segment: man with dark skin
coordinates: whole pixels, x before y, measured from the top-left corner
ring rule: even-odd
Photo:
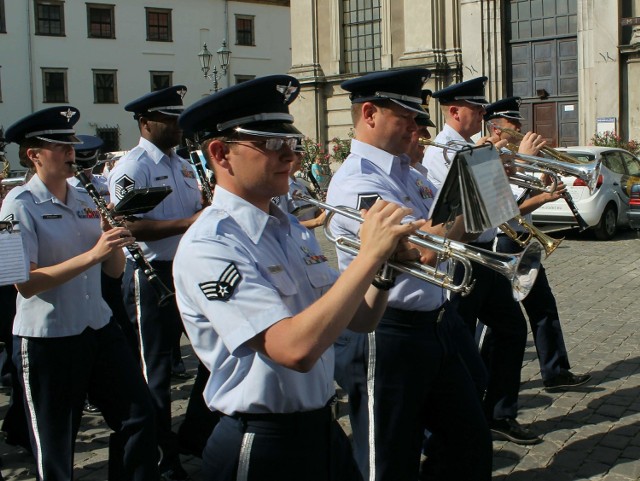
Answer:
[[[126,224],[136,238],[143,253],[165,286],[173,290],[172,261],[181,236],[199,215],[202,208],[200,192],[194,172],[188,162],[177,155],[172,149],[181,142],[182,132],[176,121],[182,109],[186,87],[179,85],[150,93],[126,105],[125,110],[132,112],[137,121],[141,136],[139,144],[119,160],[108,178],[112,201],[117,204],[130,190],[149,187],[170,186],[173,191],[160,204],[148,212],[127,220]],[[128,257],[123,280],[123,294],[129,317],[137,327],[143,371],[153,398],[156,415],[159,445],[162,451],[160,470],[164,480],[185,480],[189,477],[180,464],[177,437],[171,430],[171,401],[170,394],[172,351],[182,333],[182,326],[174,299],[168,306],[159,307],[157,294],[133,260]]]

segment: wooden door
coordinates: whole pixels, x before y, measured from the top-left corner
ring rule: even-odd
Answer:
[[[553,147],[558,147],[557,113],[556,102],[545,102],[541,103],[533,104],[533,130],[544,137],[547,141],[547,145]]]

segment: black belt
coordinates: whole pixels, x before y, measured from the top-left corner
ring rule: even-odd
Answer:
[[[300,412],[286,413],[236,413],[229,417],[239,420],[248,425],[261,426],[265,427],[270,426],[276,426],[280,428],[289,428],[298,430],[302,427],[306,426],[323,425],[333,420],[332,408],[329,404],[326,406],[316,410]]]
[[[394,308],[392,307],[387,307],[384,313],[383,318],[386,320],[405,322],[418,323],[433,322],[438,321],[446,306],[446,302],[442,306],[437,309],[430,311],[412,311]]]

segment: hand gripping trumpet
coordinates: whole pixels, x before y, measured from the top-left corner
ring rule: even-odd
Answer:
[[[166,305],[169,300],[174,297],[174,293],[164,284],[148,261],[147,261],[138,245],[134,244],[126,246],[137,266],[146,277],[158,296],[160,306]],[[111,212],[108,208],[104,199],[99,193],[87,175],[83,172],[82,167],[75,164],[75,176],[81,183],[94,202],[99,212],[107,221],[113,227],[120,227],[123,225],[114,218]]]
[[[551,181],[550,185],[545,185],[541,180],[533,175],[529,175],[519,171],[512,172],[508,176],[510,183],[524,188],[551,193],[554,192],[558,182],[557,176],[551,171],[538,166],[527,164],[518,164],[517,167],[523,170],[533,173],[546,174],[550,177]],[[466,147],[471,147],[468,143],[455,141],[448,144],[442,144],[426,138],[419,138],[419,144],[426,146],[432,146],[444,150],[446,158],[446,151],[450,150],[457,152]],[[513,155],[509,151],[508,155]]]
[[[465,295],[472,290],[474,282],[472,278],[472,261],[492,269],[508,278],[512,286],[512,293],[515,300],[519,301],[525,298],[533,286],[540,266],[542,249],[538,242],[531,243],[520,253],[515,255],[496,253],[421,231],[417,233],[408,237],[408,241],[416,245],[433,250],[439,254],[442,260],[450,259],[461,263],[464,268],[463,278],[459,283],[455,283],[451,276],[435,267],[414,262],[387,261],[386,267],[421,279],[448,290]],[[357,255],[360,248],[360,242],[352,237],[336,236],[331,232],[330,224],[334,215],[338,214],[361,223],[363,220],[358,210],[343,206],[334,206],[314,199],[299,192],[294,192],[293,197],[313,204],[328,212],[323,228],[328,241],[335,243],[337,248],[352,255]]]

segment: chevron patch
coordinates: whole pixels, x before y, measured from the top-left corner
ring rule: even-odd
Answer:
[[[227,301],[230,299],[241,279],[241,276],[237,268],[234,263],[230,263],[225,269],[220,277],[217,281],[211,281],[199,284],[200,289],[208,300],[212,301],[216,300]]]

